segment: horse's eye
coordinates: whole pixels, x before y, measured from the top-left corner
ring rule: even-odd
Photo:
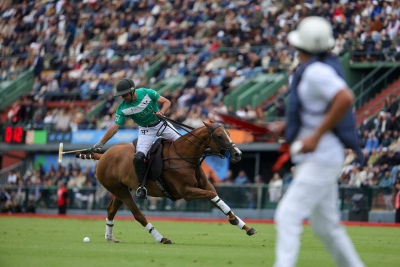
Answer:
[[[217,138],[219,139],[223,139],[223,136],[222,135],[218,135]]]

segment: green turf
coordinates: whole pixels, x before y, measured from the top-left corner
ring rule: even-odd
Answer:
[[[105,221],[101,220],[4,217],[0,217],[1,234],[0,255],[0,267],[11,267],[52,266],[58,267],[77,266],[109,267],[132,266],[144,266],[148,267],[169,266],[173,267],[200,266],[218,267],[223,266],[272,266],[274,258],[274,252],[275,230],[273,225],[263,224],[250,225],[258,229],[257,235],[249,237],[242,231],[228,223],[186,222],[170,222],[156,221],[152,222],[159,232],[173,241],[174,245],[162,245],[158,243],[136,221],[116,220],[115,224],[114,235],[122,241],[118,244],[109,243],[104,240]],[[346,227],[351,236],[363,260],[367,266],[399,266],[400,228],[368,227]],[[334,266],[333,262],[321,244],[312,234],[310,228],[306,225],[302,241],[302,247],[298,266],[311,267],[316,266],[320,267]],[[90,237],[91,243],[82,243],[85,236]]]

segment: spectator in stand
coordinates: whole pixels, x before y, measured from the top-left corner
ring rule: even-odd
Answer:
[[[398,14],[393,13],[388,15],[388,20],[386,24],[386,30],[388,33],[390,37],[390,39],[394,40],[396,38],[398,30],[400,29],[400,21],[398,18]]]
[[[373,35],[378,35],[382,30],[384,26],[380,14],[378,14],[374,16],[374,17],[370,22],[369,28],[370,26],[370,31],[371,31]]]
[[[234,180],[233,175],[233,173],[231,169],[228,169],[228,170],[225,176],[222,180],[223,183],[229,184],[233,184]]]
[[[15,101],[12,105],[12,106],[7,115],[9,120],[12,124],[16,124],[20,122],[21,122],[22,116],[22,98],[18,99],[20,100]]]
[[[376,44],[374,39],[372,35],[372,32],[368,31],[366,32],[365,33],[365,38],[363,42],[363,52],[364,52],[366,56],[368,61],[375,61],[376,59],[376,52],[375,54],[376,48]]]
[[[11,170],[9,173],[9,174],[7,178],[7,184],[12,185],[17,185],[18,181],[17,176],[17,174],[15,170]]]
[[[399,104],[397,98],[398,97],[394,94],[392,94],[386,99],[385,100],[385,109],[387,113],[388,111],[389,116],[394,117],[396,117],[396,115],[399,110]]]
[[[245,171],[244,170],[240,170],[238,174],[235,178],[234,180],[234,184],[238,184],[242,185],[245,184],[250,183],[250,181]]]
[[[364,166],[361,172],[360,173],[360,177],[361,185],[364,186],[369,186],[372,179],[374,175],[374,174],[372,170],[369,166]]]
[[[381,111],[377,117],[377,133],[384,133],[387,129],[388,131],[388,122],[389,120],[387,112],[383,111]]]
[[[275,115],[277,118],[281,118],[285,117],[286,111],[286,104],[283,96],[278,96],[278,97],[274,104],[275,110]]]
[[[280,173],[274,173],[272,178],[269,183],[268,188],[269,198],[269,202],[274,203],[280,202],[279,201],[282,195],[283,183],[283,182],[279,174]]]
[[[391,169],[395,166],[400,165],[400,154],[393,150],[389,149],[388,150],[388,156],[387,163],[390,169]]]
[[[364,149],[366,146],[367,141],[369,137],[370,131],[366,130],[365,129],[362,133],[362,135],[359,135],[359,141],[360,147]],[[360,134],[360,130],[359,128],[359,132]]]
[[[18,182],[17,188],[15,192],[14,191],[13,199],[18,201],[21,205],[22,204],[25,202],[26,196],[26,186],[23,179],[19,179]]]
[[[7,192],[6,188],[2,187],[0,190],[0,208],[4,207],[6,202],[9,201],[11,201],[11,197],[9,193]]]
[[[381,171],[379,166],[375,166],[373,169],[372,174],[373,172],[372,178],[369,182],[369,186],[378,186],[380,177],[381,175]]]
[[[363,167],[368,166],[368,162],[370,157],[370,152],[369,154],[368,150],[364,149],[362,151],[362,157],[361,161],[359,161],[360,168],[361,167]]]
[[[382,148],[381,156],[378,162],[378,164],[382,166],[387,165],[390,170],[392,167],[400,164],[400,160],[397,154],[392,150],[388,150],[387,146]]]
[[[392,150],[396,152],[400,152],[400,142],[399,131],[395,130],[394,130],[392,134],[392,141],[388,148],[388,149]]]
[[[353,166],[351,171],[350,174],[350,178],[348,184],[350,186],[360,187],[366,181],[362,180],[367,177],[362,177],[361,174],[360,170],[357,166]]]
[[[44,68],[44,59],[41,52],[38,51],[33,63],[34,67],[34,68],[33,72],[36,79],[41,80],[41,74]]]
[[[66,184],[67,183],[63,181],[59,181],[58,184],[57,194],[57,198],[58,214],[61,215],[65,215],[67,211],[67,207],[69,203],[69,197],[68,190]]]
[[[345,159],[343,165],[344,167],[352,165],[354,165],[357,158],[356,154],[350,149],[346,149],[345,152]]]
[[[400,130],[400,111],[395,114],[395,115],[390,117],[388,123],[387,129],[393,133],[395,131],[399,132]]]
[[[383,134],[383,136],[381,142],[381,147],[389,147],[392,142],[391,131],[385,131]]]
[[[379,148],[379,141],[373,132],[370,132],[369,137],[367,140],[365,147],[366,150],[372,153],[372,150],[375,149],[375,150]]]
[[[393,210],[392,195],[393,197],[393,183],[391,179],[390,178],[390,173],[389,171],[385,171],[383,175],[379,180],[379,181],[378,185],[383,195],[386,208],[386,209],[390,211]]]
[[[376,127],[374,119],[370,117],[370,115],[369,111],[365,111],[364,114],[364,118],[365,118],[359,127],[359,132],[363,132],[367,131],[369,132],[375,129]]]

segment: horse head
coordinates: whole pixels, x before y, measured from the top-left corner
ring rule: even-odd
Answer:
[[[239,162],[241,159],[242,153],[237,147],[235,143],[231,140],[229,132],[224,128],[222,124],[212,121],[208,122],[203,122],[206,127],[211,138],[210,141],[210,149],[216,151],[221,157],[225,157],[229,159],[233,163]]]

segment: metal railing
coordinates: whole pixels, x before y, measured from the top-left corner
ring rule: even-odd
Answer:
[[[17,173],[27,173],[25,172],[29,169],[32,169],[32,163],[29,162],[25,160],[23,161],[22,161],[7,167],[2,169],[0,169],[0,187],[8,182],[7,181],[8,175],[9,175],[11,171],[15,171]]]
[[[233,209],[250,209],[254,210],[275,209],[281,197],[286,191],[288,187],[284,186],[282,190],[274,193],[269,190],[268,185],[249,184],[243,185],[230,185],[223,184],[215,186],[218,194],[222,200]],[[365,187],[338,186],[340,199],[338,205],[341,210],[352,210],[354,207],[353,196],[362,194],[365,199],[365,205],[368,210],[387,210],[394,207],[388,207],[387,199],[393,196],[393,188],[384,188],[376,186]],[[42,209],[53,209],[57,208],[57,186],[51,186],[36,185],[28,186],[14,186],[4,185],[2,186],[24,209],[30,204]],[[105,210],[113,195],[100,185],[92,187],[68,188],[69,202],[68,209]],[[168,210],[198,212],[210,212],[214,207],[208,200],[204,199],[187,202],[183,200],[179,200],[174,202],[166,198],[157,198],[149,197],[145,200],[134,199],[143,210],[157,210],[159,211]],[[6,205],[3,201],[0,205]],[[132,194],[134,197],[134,190]]]
[[[376,74],[382,69],[383,65],[379,65],[379,66],[375,68],[370,72],[361,80],[355,85],[351,88],[355,95],[357,96],[356,101],[355,103],[356,107],[360,107],[363,103],[363,99],[358,96],[363,93],[364,93],[365,89],[370,90],[371,90],[371,86],[370,88],[371,83],[373,83],[376,78]]]
[[[33,69],[29,69],[31,70],[26,71],[11,82],[5,87],[0,89],[0,110],[4,109],[20,97],[22,96],[31,90],[34,83],[34,78]]]
[[[387,87],[390,82],[388,77],[393,73],[398,70],[398,66],[394,66],[391,68],[373,82],[364,90],[359,93],[356,98],[355,103],[357,104],[355,104],[357,108],[361,107],[368,99],[366,97],[375,89],[379,87],[383,88]]]

